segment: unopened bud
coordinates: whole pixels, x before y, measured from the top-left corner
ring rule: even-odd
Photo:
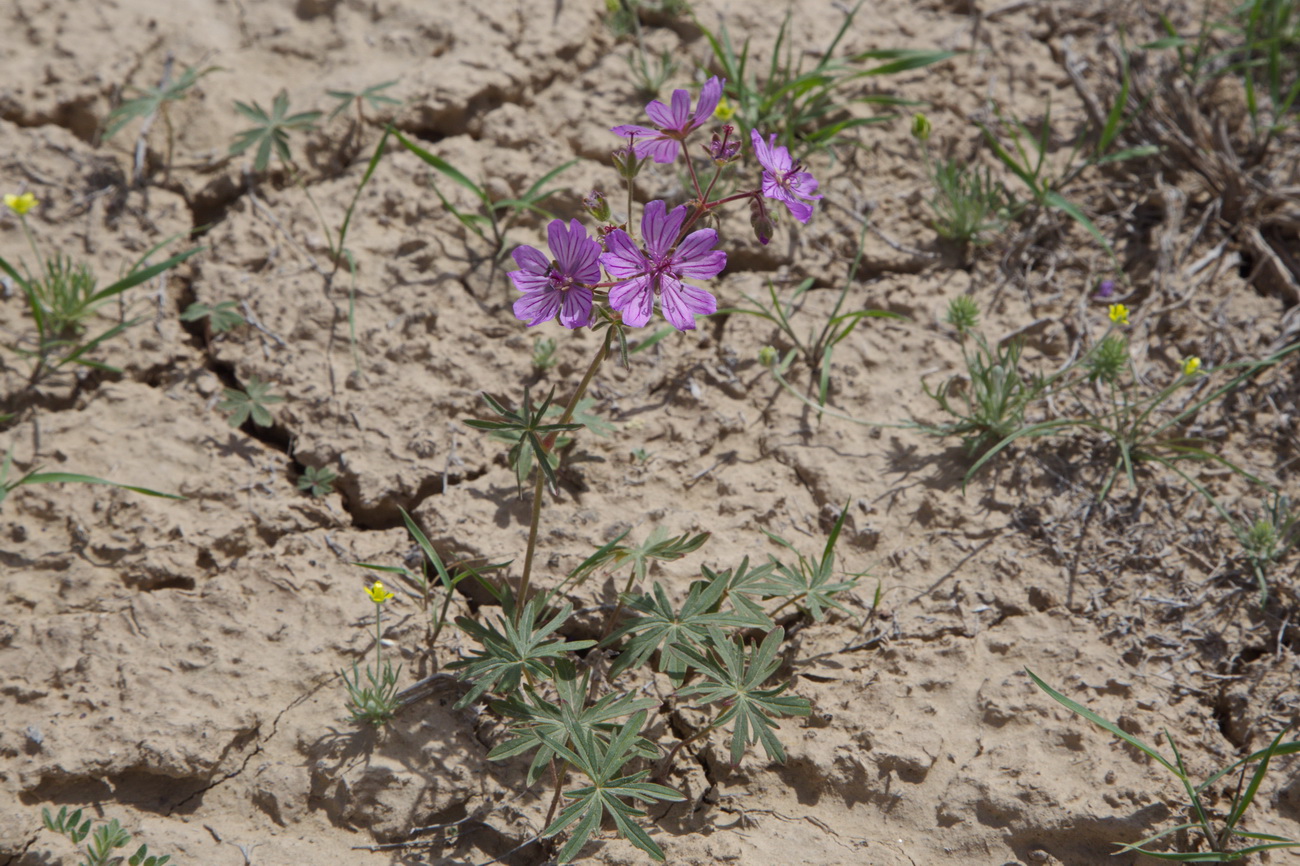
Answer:
[[[778,351],[773,347],[769,345],[763,347],[759,350],[758,357],[759,362],[765,367],[772,367],[776,362],[778,358]]]
[[[757,238],[761,244],[766,245],[774,234],[775,228],[772,220],[760,200],[754,199],[751,203],[751,224]]]
[[[645,161],[637,158],[631,145],[625,145],[613,151],[612,156],[613,164],[619,176],[627,180],[635,178],[639,173]]]
[[[714,132],[709,147],[710,155],[715,164],[721,166],[733,161],[737,158],[740,148],[740,140],[730,140],[735,129],[729,125],[724,128],[722,137]]]
[[[913,118],[912,129],[912,135],[917,139],[924,142],[928,140],[930,136],[932,127],[931,123],[926,115],[922,113],[916,113]]]
[[[593,218],[599,222],[605,222],[609,220],[611,213],[609,205],[603,194],[596,190],[592,190],[583,200],[583,204],[587,211]]]

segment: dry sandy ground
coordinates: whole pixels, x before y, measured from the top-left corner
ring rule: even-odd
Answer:
[[[509,314],[513,291],[485,245],[440,205],[424,162],[393,148],[359,199],[349,243],[359,265],[354,298],[359,374],[348,345],[348,279],[334,278],[324,232],[303,186],[332,227],[343,217],[386,119],[501,197],[520,194],[549,169],[575,157],[546,207],[569,219],[590,187],[614,188],[609,125],[644,121],[627,58],[634,46],[609,35],[601,3],[225,0],[10,0],[0,13],[0,186],[41,199],[31,218],[43,246],[88,259],[105,278],[162,240],[201,226],[203,254],[102,309],[100,318],[146,317],[97,355],[123,374],[58,375],[29,390],[25,361],[5,353],[0,395],[18,416],[0,437],[19,467],[88,473],[184,495],[183,503],[75,484],[22,487],[0,509],[0,864],[73,863],[69,843],[41,829],[41,807],[86,806],[182,864],[480,863],[511,852],[542,828],[549,792],[524,786],[525,761],[486,761],[505,729],[486,707],[453,710],[454,690],[416,703],[379,733],[349,725],[339,671],[373,649],[373,612],[357,560],[401,565],[413,551],[397,508],[409,509],[445,557],[519,558],[529,515],[498,445],[461,422],[484,414],[481,390],[514,403],[523,387],[572,389],[599,338],[549,325],[530,331]],[[786,671],[814,714],[782,724],[786,764],[752,754],[731,767],[724,737],[703,742],[668,780],[689,799],[653,810],[652,832],[673,863],[958,864],[1139,862],[1113,849],[1183,819],[1179,788],[1157,765],[1052,703],[1027,680],[1025,666],[1148,741],[1167,728],[1199,777],[1261,746],[1297,713],[1294,559],[1283,563],[1264,611],[1216,512],[1175,477],[1153,472],[1138,492],[1121,483],[1105,508],[1089,508],[1110,456],[1081,439],[1020,445],[963,490],[967,459],[957,440],[817,416],[777,386],[755,358],[763,344],[787,345],[765,321],[730,314],[599,371],[592,392],[611,433],[581,436],[557,500],[544,516],[538,580],[553,582],[622,530],[714,533],[703,550],[654,574],[678,598],[702,565],[723,568],[778,552],[762,528],[815,553],[845,502],[849,508],[840,564],[867,575],[826,623],[793,618]],[[1026,240],[1009,232],[967,260],[934,235],[920,155],[902,120],[861,130],[862,147],[813,157],[826,197],[810,225],[758,246],[741,212],[722,224],[731,265],[711,286],[724,304],[814,277],[798,328],[824,320],[848,274],[863,214],[872,227],[846,309],[885,308],[909,319],[868,321],[837,349],[830,402],[852,416],[877,422],[944,421],[922,390],[959,371],[961,349],[939,319],[952,297],[972,295],[992,336],[1024,329],[1027,362],[1052,370],[1105,327],[1105,306],[1089,298],[1108,261],[1098,246],[1066,219]],[[939,66],[868,83],[882,92],[928,102],[938,149],[971,158],[990,100],[1032,121],[1051,103],[1058,159],[1088,116],[1064,63],[1083,56],[1082,76],[1100,90],[1112,65],[1103,46],[1122,25],[1150,34],[1151,20],[1101,3],[881,2],[861,10],[841,51],[904,47],[968,51]],[[1284,344],[1295,299],[1254,285],[1235,242],[1218,248],[1215,267],[1190,268],[1222,240],[1196,177],[1169,173],[1117,186],[1113,175],[1082,177],[1076,195],[1112,215],[1098,220],[1133,271],[1134,342],[1141,366],[1162,382],[1188,354],[1219,364]],[[1298,489],[1295,363],[1270,371],[1204,424],[1217,449],[1272,483]],[[392,81],[401,108],[339,117],[292,138],[304,186],[277,168],[259,177],[226,150],[245,122],[232,105],[287,92],[293,110],[331,107],[327,93]],[[102,124],[127,87],[154,86],[167,68],[218,66],[172,109],[173,155],[160,119],[136,162],[137,122],[103,143]],[[404,685],[443,667],[471,645],[455,628],[427,647],[425,614],[404,595],[391,605],[385,638],[404,661]],[[231,429],[215,406],[224,388],[257,376],[285,397],[271,432]],[[699,2],[699,21],[753,41],[763,69],[782,17],[759,3]],[[1300,789],[1290,757],[1264,783],[1250,829],[1300,835]],[[647,21],[649,49],[669,48],[683,64],[670,86],[691,86],[710,49],[688,17]],[[837,3],[797,2],[789,35],[796,52],[824,49],[844,19]],[[251,324],[219,336],[178,317],[193,302],[238,301]],[[1198,465],[1195,476],[1237,514],[1259,498],[1227,470]],[[583,862],[640,863],[648,858],[606,830],[583,851]],[[341,474],[337,492],[316,501],[294,487],[304,467],[329,464]],[[22,298],[6,283],[0,322],[6,345],[29,333]],[[652,168],[639,182],[642,199],[682,194],[676,173]],[[27,251],[16,219],[0,217],[0,255],[17,262]],[[559,340],[556,367],[534,371],[532,348],[544,336]],[[526,215],[508,241],[540,244],[545,219]],[[622,574],[575,597],[579,607],[610,601]],[[653,718],[650,734],[670,747],[680,720]],[[536,844],[506,857],[513,865],[545,862]],[[441,180],[454,204],[473,208],[467,192]],[[482,600],[457,596],[452,614],[473,613]],[[811,375],[801,361],[789,375],[802,388]],[[412,830],[464,820],[456,832]]]

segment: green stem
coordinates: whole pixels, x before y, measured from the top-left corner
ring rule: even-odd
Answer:
[[[544,504],[545,476],[540,466],[536,468],[537,478],[534,486],[529,534],[526,549],[523,570],[515,608],[515,616],[516,622],[522,610],[522,605],[527,603],[527,597],[535,553],[541,513]],[[569,423],[579,402],[587,389],[598,367],[608,354],[614,334],[614,326],[610,326],[606,331],[605,338],[574,393],[558,423],[564,425]],[[547,451],[553,446],[556,433],[543,440]]]
[[[30,228],[25,214],[19,214],[19,219],[25,235],[33,251],[39,266],[44,260],[37,246],[35,238]]]
[[[382,676],[382,602],[376,602],[376,676]]]

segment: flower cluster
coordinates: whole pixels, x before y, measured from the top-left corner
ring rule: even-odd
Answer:
[[[712,228],[695,227],[700,219],[725,203],[749,200],[756,237],[765,245],[775,230],[765,199],[783,204],[794,219],[805,225],[812,217],[818,183],[772,134],[765,139],[756,129],[751,131],[752,152],[761,169],[755,188],[710,201],[708,196],[723,168],[739,158],[741,144],[728,124],[701,149],[718,174],[702,188],[687,148],[688,138],[712,118],[728,119],[734,112],[723,97],[725,81],[715,76],[706,81],[694,110],[687,90],[675,90],[668,105],[654,99],[645,109],[655,128],[631,124],[612,127],[612,132],[629,140],[615,155],[616,169],[630,182],[646,159],[665,165],[685,156],[697,197],[673,208],[660,199],[644,205],[640,244],[629,232],[629,223],[605,226],[595,240],[578,220],[553,220],[546,229],[550,257],[532,246],[519,246],[512,254],[519,269],[507,274],[522,295],[513,305],[515,316],[531,327],[554,319],[571,330],[594,324],[596,305],[602,296],[627,327],[643,327],[650,321],[656,305],[670,325],[682,331],[695,329],[695,317],[717,312],[717,300],[708,290],[687,282],[713,279],[725,268],[728,254],[716,248],[719,234]],[[590,213],[603,223],[612,217],[605,196],[593,191],[584,201]],[[609,280],[602,282],[602,267]]]

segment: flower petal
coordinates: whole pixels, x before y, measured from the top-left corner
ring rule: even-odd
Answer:
[[[531,327],[554,318],[559,310],[561,302],[561,291],[543,291],[529,293],[516,300],[513,305],[513,312],[517,318],[524,321]]]
[[[687,205],[681,205],[668,212],[665,201],[655,200],[646,205],[642,223],[642,235],[648,251],[656,257],[664,257],[677,241],[680,230],[686,218],[688,209]]]
[[[550,260],[534,247],[522,245],[514,250],[512,255],[519,266],[528,273],[538,275],[544,275],[548,273],[550,268]]]
[[[692,129],[699,127],[711,117],[720,101],[723,91],[724,79],[713,76],[705,84],[701,91],[699,102],[691,124]]]
[[[512,280],[517,290],[526,293],[533,293],[547,290],[553,286],[550,276],[534,274],[522,270],[509,272],[506,275]]]
[[[660,306],[665,318],[679,330],[692,330],[696,328],[694,315],[708,315],[717,311],[716,300],[709,292],[665,276],[661,283],[660,298]]]
[[[559,314],[559,321],[564,327],[572,329],[583,327],[590,324],[593,295],[590,289],[575,287],[562,292],[564,296]]]
[[[626,233],[620,229],[616,229],[607,235],[606,240],[608,251],[600,256],[600,261],[615,279],[627,279],[644,273],[647,269],[647,261],[645,256]]]
[[[622,314],[623,323],[631,327],[643,327],[649,320],[653,310],[654,293],[651,288],[649,276],[642,275],[634,279],[610,288],[609,297],[610,306]]]

